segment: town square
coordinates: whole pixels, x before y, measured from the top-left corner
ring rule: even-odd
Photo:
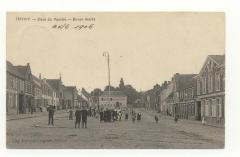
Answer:
[[[225,67],[224,34],[224,14],[220,13],[67,13],[63,15],[59,13],[9,13],[7,21],[8,30],[6,70],[6,146],[10,149],[28,148],[86,149],[223,149],[225,145]],[[39,18],[49,19],[53,18],[66,20],[62,21],[38,21]],[[76,29],[80,26],[92,26],[87,29]],[[18,16],[28,21],[18,21]],[[79,21],[71,19],[84,19]],[[150,29],[145,29],[147,24]]]

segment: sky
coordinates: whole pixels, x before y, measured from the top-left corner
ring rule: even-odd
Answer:
[[[219,54],[225,54],[225,18],[224,13],[190,12],[147,12],[130,13],[92,12],[75,12],[57,13],[37,12],[33,13],[29,12],[7,13],[7,46],[6,59],[15,65],[24,65],[29,61],[32,72],[37,77],[41,72],[41,76],[47,78],[59,78],[60,72],[64,84],[77,86],[77,88],[84,88],[89,91],[95,88],[99,88],[103,89],[108,84],[107,61],[103,54],[106,50],[110,56],[110,63],[111,85],[118,86],[121,76],[124,80],[125,84],[130,84],[139,91],[151,89],[156,83],[160,84],[171,79],[174,73],[187,74],[197,74],[203,65],[205,60],[208,55]],[[79,30],[73,27],[84,25],[88,27],[93,23],[93,28],[83,28]],[[58,29],[52,27],[55,26],[68,25],[68,28]],[[74,19],[78,19],[78,21],[69,20],[65,21],[61,19]]]

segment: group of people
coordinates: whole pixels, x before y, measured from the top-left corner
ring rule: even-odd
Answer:
[[[125,120],[128,120],[129,116],[129,114],[128,109],[123,110],[121,109],[103,109],[97,110],[93,108],[86,109],[88,108],[85,107],[79,108],[81,107],[76,107],[75,113],[74,115],[74,111],[71,109],[69,110],[69,114],[68,118],[69,120],[73,120],[73,116],[75,115],[75,128],[80,128],[81,121],[82,123],[82,128],[87,128],[87,118],[88,116],[97,118],[97,120],[99,116],[100,122],[110,122],[121,121],[124,114],[125,116]],[[49,106],[47,109],[48,113],[48,125],[54,125],[54,118],[55,109],[53,106]],[[142,118],[142,113],[137,113],[132,109],[131,115],[132,117],[132,122],[135,123],[135,120],[140,121]]]
[[[82,122],[82,128],[87,128],[87,122],[88,112],[85,108],[84,106],[83,109],[80,109],[78,106],[75,112],[75,120],[76,118],[75,123],[75,128],[80,127],[80,123]]]
[[[128,119],[128,113],[127,109],[126,111],[124,111],[120,109],[101,109],[99,112],[100,118],[100,122],[111,122],[120,121],[122,120],[123,112],[127,112],[125,114],[125,119]],[[127,117],[126,115],[127,113]]]
[[[142,113],[138,112],[140,113],[136,113],[133,109],[131,113],[132,115],[132,122],[135,123],[136,118],[138,122],[139,121],[142,119]]]

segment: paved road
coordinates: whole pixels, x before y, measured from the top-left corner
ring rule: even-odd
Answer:
[[[131,120],[123,120],[119,122],[111,123],[99,123],[99,119],[91,118],[88,119],[88,129],[74,129],[74,120],[68,120],[68,114],[60,114],[55,116],[55,126],[51,127],[47,126],[47,117],[37,117],[26,119],[7,121],[7,147],[10,148],[148,148],[215,148],[224,148],[224,128],[219,128],[208,126],[204,126],[192,121],[181,120],[176,124],[170,119],[161,118],[159,123],[155,123],[153,117],[154,112],[148,111],[143,111],[143,117],[142,121],[133,124]]]

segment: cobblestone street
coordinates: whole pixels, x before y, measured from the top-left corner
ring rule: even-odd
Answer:
[[[204,126],[195,121],[179,120],[179,122],[175,124],[171,118],[160,118],[159,123],[155,123],[153,116],[154,115],[153,111],[147,111],[141,110],[143,117],[141,121],[133,123],[131,120],[124,120],[113,123],[100,123],[98,119],[92,117],[88,118],[88,129],[74,129],[74,120],[68,120],[68,116],[67,113],[57,114],[55,116],[55,126],[47,126],[47,115],[43,116],[16,120],[7,120],[7,147],[10,148],[154,148],[152,149],[159,148],[208,148],[206,149],[215,148],[224,148],[224,128],[220,128],[209,126]]]

